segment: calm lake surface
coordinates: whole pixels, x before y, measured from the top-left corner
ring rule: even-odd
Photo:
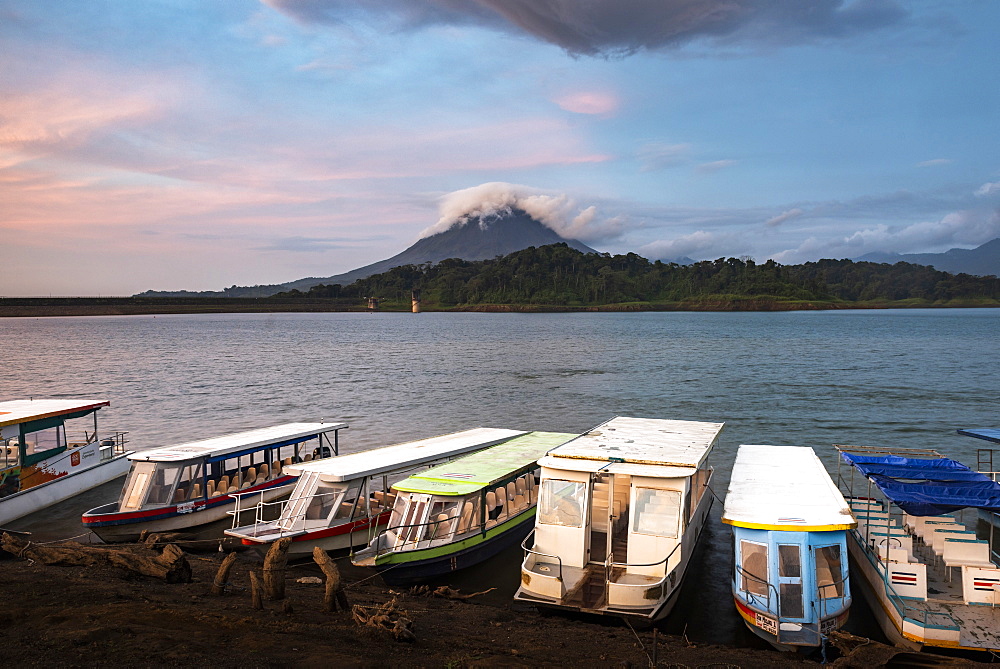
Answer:
[[[935,448],[975,468],[977,441],[954,434],[957,428],[999,425],[997,381],[1000,376],[1000,309],[755,313],[415,314],[238,314],[25,319],[0,319],[0,399],[75,397],[110,399],[113,405],[100,413],[103,429],[128,430],[132,448],[150,448],[284,422],[324,420],[350,423],[340,438],[343,453],[479,426],[582,432],[615,415],[726,422],[720,446],[711,457],[717,469],[712,488],[723,498],[739,443],[813,446],[835,474],[834,443]],[[687,625],[689,638],[724,643],[747,643],[729,594],[729,530],[718,521],[723,505],[716,503],[700,567],[689,577],[682,603],[667,622],[673,632]],[[516,556],[509,560],[516,582]]]

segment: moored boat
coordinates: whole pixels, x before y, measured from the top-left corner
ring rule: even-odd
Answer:
[[[837,476],[859,525],[849,533],[848,546],[856,568],[852,583],[860,587],[886,636],[896,644],[918,650],[924,648],[957,648],[990,652],[1000,650],[1000,571],[993,561],[989,543],[970,528],[964,510],[1000,511],[1000,486],[989,477],[930,449],[905,449],[849,446],[837,446],[843,462],[851,468]]]
[[[128,468],[125,432],[98,434],[97,412],[111,403],[104,400],[33,399],[0,402],[0,525],[61,502],[124,475]]]
[[[734,569],[732,590],[737,610],[750,630],[780,650],[807,650],[821,645],[825,636],[845,623],[851,602],[848,574],[846,531],[857,525],[844,498],[811,448],[763,445],[741,445],[734,463],[722,521],[733,528]]]
[[[186,531],[228,519],[228,512],[288,495],[298,476],[285,472],[285,468],[296,463],[339,453],[338,431],[347,427],[346,423],[289,423],[134,453],[129,456],[131,467],[118,501],[94,508],[82,515],[82,523],[106,542],[135,541],[145,529],[151,532]],[[216,534],[221,538],[224,527],[220,525]]]
[[[335,551],[367,546],[377,533],[387,526],[396,495],[389,485],[417,470],[495,445],[525,434],[521,431],[490,428],[476,428],[460,432],[285,467],[285,471],[300,476],[288,500],[259,503],[255,510],[255,523],[226,530],[224,534],[240,539],[244,545],[266,545],[284,537],[291,537],[288,555],[310,555],[314,547]]]
[[[543,432],[530,433],[417,474],[393,485],[396,496],[388,527],[352,559],[355,565],[375,567],[389,585],[416,583],[474,565],[523,540],[532,527],[536,509],[538,459],[551,449],[573,438],[574,434]]]
[[[642,620],[655,620],[668,614],[674,604],[712,503],[712,495],[707,493],[713,469],[707,462],[724,424],[720,423],[616,417],[548,453],[539,463],[542,467],[538,509],[532,546],[526,546],[516,600],[538,606],[614,615]]]

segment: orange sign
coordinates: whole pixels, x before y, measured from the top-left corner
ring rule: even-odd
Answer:
[[[81,460],[79,452],[75,452],[71,454],[71,464],[72,466],[76,466],[80,464],[80,460]]]

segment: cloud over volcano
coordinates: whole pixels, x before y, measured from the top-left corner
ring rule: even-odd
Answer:
[[[446,231],[454,227],[466,225],[473,221],[485,229],[491,222],[520,210],[566,239],[579,239],[585,241],[592,241],[612,239],[621,235],[625,220],[621,217],[602,218],[598,216],[597,207],[593,205],[581,208],[574,199],[566,194],[552,194],[526,186],[501,182],[490,182],[453,192],[441,198],[439,209],[441,218],[435,224],[422,232],[419,238],[426,238]]]

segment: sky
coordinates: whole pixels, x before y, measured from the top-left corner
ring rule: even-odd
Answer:
[[[970,248],[1000,236],[1000,88],[997,84],[1000,3],[995,0],[339,0],[0,0],[0,296],[127,295],[146,290],[211,290],[334,275],[389,257],[469,212],[526,201],[554,228],[606,253],[636,252],[650,259],[741,257],[792,263],[880,251],[904,253]]]

